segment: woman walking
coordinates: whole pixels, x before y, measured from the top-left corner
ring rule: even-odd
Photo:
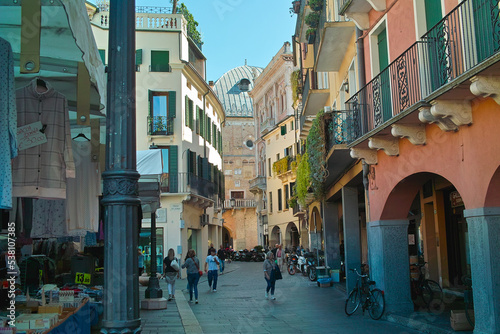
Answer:
[[[187,268],[187,272],[188,286],[190,297],[190,302],[193,303],[193,290],[195,297],[195,303],[198,304],[198,287],[197,287],[200,276],[199,273],[200,272],[199,265],[199,261],[194,250],[190,249],[187,254],[185,260],[184,265],[183,263],[182,268]]]
[[[167,284],[169,295],[168,302],[175,298],[175,286],[176,278],[179,278],[179,269],[178,260],[175,256],[174,250],[170,247],[167,257],[164,258],[163,265],[163,271]]]
[[[263,264],[263,266],[265,277],[267,284],[265,296],[267,300],[269,296],[269,291],[271,291],[271,300],[275,300],[276,299],[274,295],[275,289],[275,284],[276,280],[274,276],[274,271],[276,267],[276,265],[274,261],[274,254],[270,250],[266,255],[266,259]]]

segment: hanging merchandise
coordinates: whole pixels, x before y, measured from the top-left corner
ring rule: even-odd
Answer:
[[[66,179],[75,177],[75,168],[72,153],[70,128],[67,101],[63,95],[53,89],[49,83],[38,78],[33,80],[30,84],[16,91],[18,116],[17,121],[18,129],[27,126],[38,129],[37,138],[26,136],[24,132],[18,136],[19,145],[27,148],[19,151],[18,157],[13,160],[13,197],[26,197],[60,199],[66,199]],[[36,146],[29,147],[33,141],[36,141]],[[43,141],[44,136],[47,142]]]
[[[0,95],[0,209],[12,209],[12,181],[11,160],[17,156],[17,140],[16,136],[17,126],[16,98],[15,94],[14,71],[13,55],[10,43],[0,37],[0,87],[2,87],[2,92]]]
[[[98,232],[99,226],[99,208],[100,182],[99,164],[96,162],[92,162],[91,155],[91,142],[87,140],[83,141],[72,140],[72,144],[74,160],[76,168],[76,178],[67,180],[67,224],[69,235],[76,235],[85,236],[87,232]]]
[[[31,234],[31,238],[46,238],[67,236],[65,200],[55,200],[35,199],[33,202],[33,224]]]

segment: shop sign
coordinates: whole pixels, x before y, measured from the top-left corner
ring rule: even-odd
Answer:
[[[39,145],[43,144],[47,142],[46,136],[44,132],[45,128],[40,121],[33,123],[17,128],[17,133],[18,149],[19,151],[23,150]]]
[[[451,207],[454,208],[459,207],[464,205],[463,199],[462,198],[458,191],[455,191],[451,193],[450,194]]]
[[[75,283],[78,284],[90,284],[91,282],[91,274],[89,274],[77,272],[75,276]]]

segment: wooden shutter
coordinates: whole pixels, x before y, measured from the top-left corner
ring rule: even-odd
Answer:
[[[208,158],[202,158],[202,177],[203,179],[208,180],[209,176],[209,167]]]
[[[142,50],[143,49],[138,49],[137,51],[136,49],[135,59],[135,63],[137,66],[142,64],[143,63]]]
[[[200,109],[197,105],[196,108],[196,134],[200,135]]]
[[[194,123],[193,119],[194,119],[193,111],[194,107],[193,102],[191,99],[189,102],[189,116],[188,114],[189,120],[189,128],[192,130],[194,130]]]
[[[174,145],[169,147],[169,192],[172,193],[177,193],[178,191],[178,147]]]
[[[167,51],[151,51],[151,71],[154,72],[169,72],[169,52]]]
[[[170,118],[171,119],[176,117],[176,91],[170,91],[168,95],[168,114],[167,112],[168,118]]]
[[[281,128],[281,135],[286,135],[287,131],[286,125],[282,125]]]
[[[189,99],[187,95],[185,97],[185,126],[188,127],[189,125],[188,116],[189,118]]]

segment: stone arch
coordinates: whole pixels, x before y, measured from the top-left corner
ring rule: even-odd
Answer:
[[[386,199],[382,209],[380,220],[404,219],[408,216],[408,212],[413,201],[418,192],[425,183],[434,177],[439,176],[444,177],[435,173],[423,172],[411,175],[405,178],[398,183],[396,185],[392,190]],[[454,186],[460,191],[455,184],[447,179]],[[465,203],[465,207],[467,207],[467,203]]]
[[[309,230],[312,234],[315,231],[320,232],[318,231],[322,231],[322,219],[319,210],[318,206],[314,206],[311,211],[311,213],[309,221]]]
[[[269,243],[270,247],[274,247],[275,244],[279,244],[280,243],[281,235],[281,231],[280,227],[276,225],[273,228],[270,235],[270,239]]]
[[[487,189],[486,196],[484,201],[485,205],[483,206],[488,207],[500,207],[500,166],[499,166],[494,173],[490,181]]]
[[[228,228],[225,226],[223,226],[222,233],[222,241],[223,247],[232,247],[233,245],[234,236],[233,235],[229,228]]]
[[[294,222],[289,222],[286,227],[285,234],[283,242],[283,246],[289,248],[299,246],[300,239],[299,236],[299,230],[297,224]]]

